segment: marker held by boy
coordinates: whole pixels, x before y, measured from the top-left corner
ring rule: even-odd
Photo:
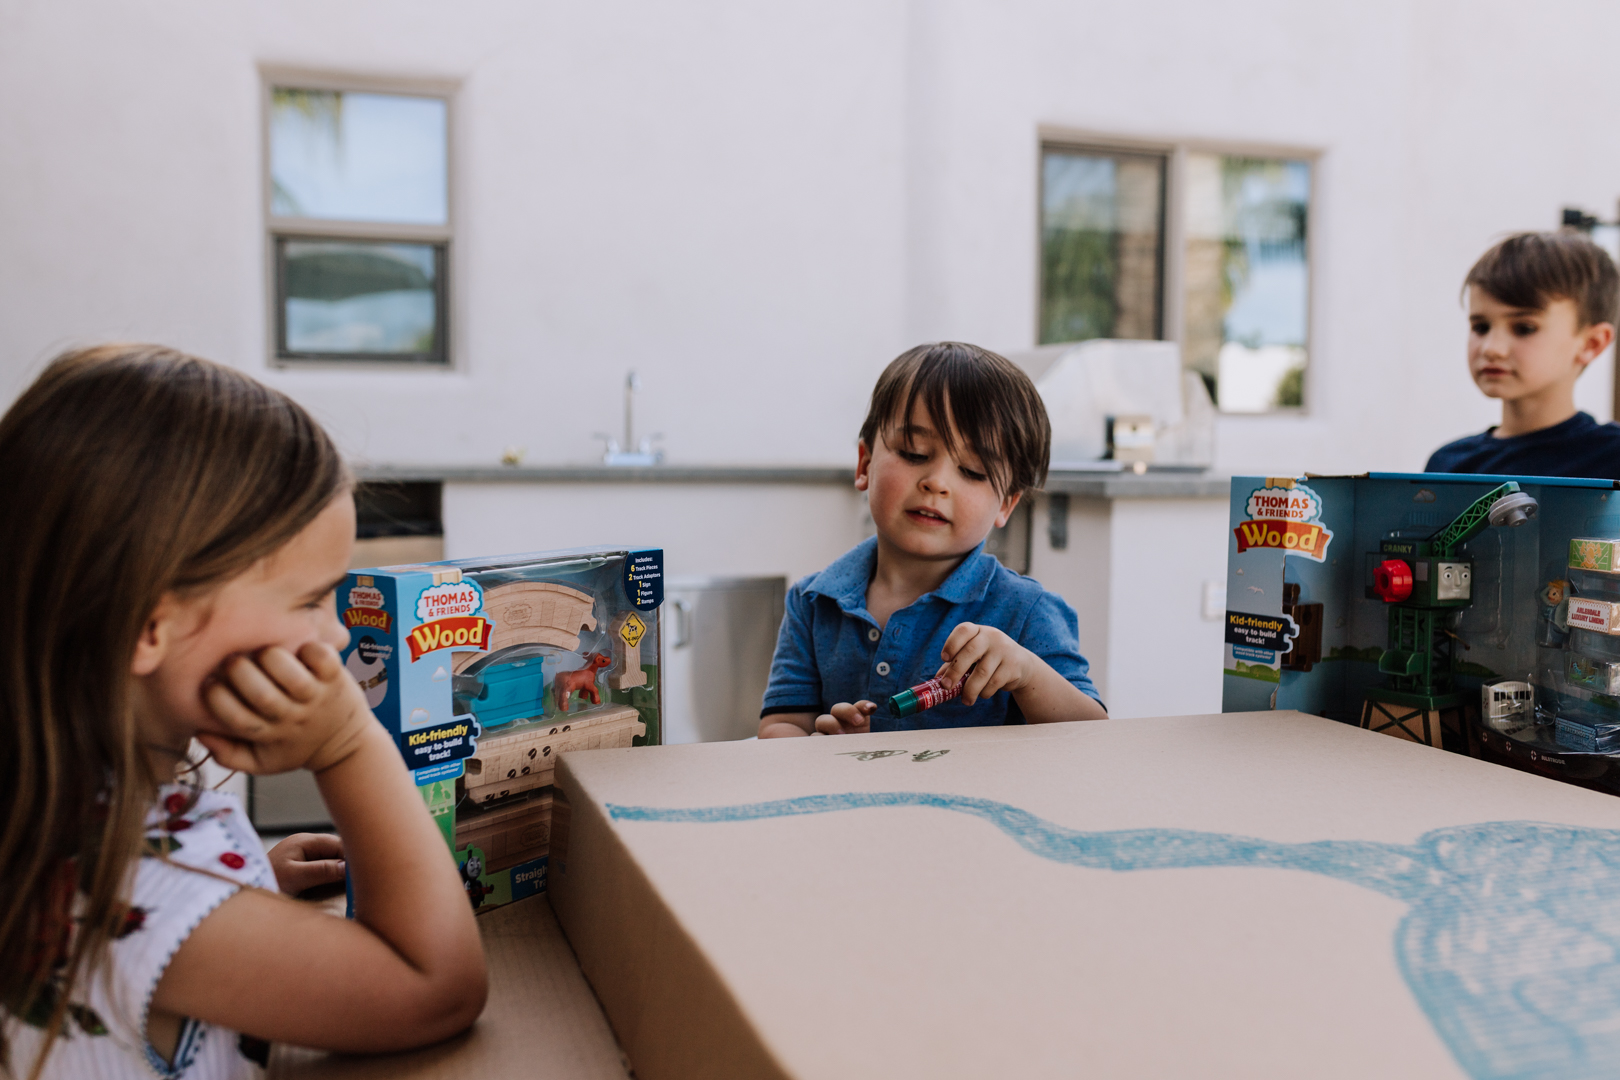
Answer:
[[[959,697],[966,682],[965,677],[953,685],[945,683],[942,678],[936,677],[890,697],[889,706],[898,717],[908,717]]]

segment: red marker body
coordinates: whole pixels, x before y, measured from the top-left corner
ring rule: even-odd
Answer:
[[[904,717],[929,709],[960,696],[965,679],[951,685],[937,677],[892,696],[889,700],[889,706],[897,716]]]

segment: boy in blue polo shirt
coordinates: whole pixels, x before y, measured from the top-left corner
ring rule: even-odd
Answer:
[[[1007,359],[974,346],[950,342],[916,347],[893,361],[878,380],[860,436],[855,485],[866,493],[877,534],[790,590],[761,715],[760,738],[1093,719],[1106,716],[1078,646],[1076,615],[1069,605],[1034,581],[1009,571],[982,549],[991,529],[1005,524],[1025,492],[1044,481],[1050,450],[1050,425],[1042,402],[1030,379]],[[888,709],[889,696],[937,675],[952,687],[965,679],[960,697],[904,719]]]
[[[1470,330],[1466,352],[1471,375],[1482,393],[1502,401],[1501,424],[1445,445],[1430,456],[1425,472],[1581,477],[1620,480],[1620,425],[1600,423],[1574,406],[1574,385],[1582,373],[1613,342],[1620,299],[1620,277],[1608,253],[1583,236],[1570,233],[1530,233],[1511,236],[1485,252],[1466,276]]]

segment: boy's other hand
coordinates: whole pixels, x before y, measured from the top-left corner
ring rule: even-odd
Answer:
[[[272,847],[267,853],[281,893],[296,897],[306,890],[344,880],[345,864],[342,858],[342,842],[336,834],[298,833],[288,837]]]
[[[941,653],[944,663],[935,675],[949,685],[955,685],[965,678],[961,699],[963,704],[969,706],[1002,690],[1016,692],[1030,685],[1038,664],[1044,666],[1044,662],[1000,630],[989,626],[964,622],[958,625],[947,638]]]
[[[323,642],[307,642],[295,654],[280,646],[267,647],[252,656],[238,655],[227,660],[203,690],[203,699],[225,733],[199,732],[197,737],[222,766],[260,776],[303,768],[317,773],[349,756],[376,722],[356,681],[343,666],[336,651]]]
[[[870,730],[870,717],[877,708],[876,703],[868,700],[864,700],[854,703],[839,703],[832,706],[830,712],[817,717],[813,734],[820,735],[855,734],[866,733]]]

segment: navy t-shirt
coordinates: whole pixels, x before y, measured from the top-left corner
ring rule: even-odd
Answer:
[[[1620,423],[1599,424],[1586,412],[1577,412],[1573,417],[1554,426],[1517,436],[1497,439],[1492,433],[1496,428],[1449,443],[1431,454],[1425,472],[1589,478],[1620,480]]]

